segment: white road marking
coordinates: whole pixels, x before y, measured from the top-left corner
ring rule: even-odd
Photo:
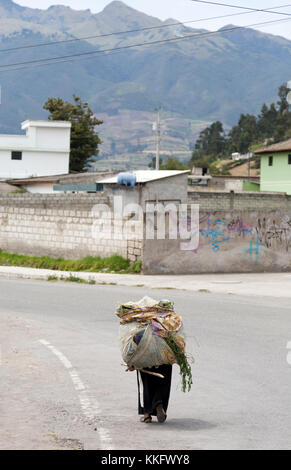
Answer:
[[[99,404],[97,400],[93,398],[88,395],[87,390],[84,384],[80,378],[78,372],[73,367],[72,363],[64,356],[62,352],[57,349],[47,341],[43,339],[39,340],[39,342],[53,352],[58,358],[63,365],[68,371],[72,381],[75,389],[78,393],[80,403],[83,413],[88,420],[95,422],[97,421],[97,429],[99,436],[102,450],[114,450],[111,437],[109,431],[103,426],[103,422],[101,418],[102,412]]]

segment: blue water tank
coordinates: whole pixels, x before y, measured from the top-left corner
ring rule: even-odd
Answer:
[[[119,173],[117,179],[117,181],[118,185],[122,185],[122,184],[126,186],[130,186],[132,187],[136,185],[136,175],[133,173]]]

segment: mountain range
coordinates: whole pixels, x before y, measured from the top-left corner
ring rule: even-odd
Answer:
[[[220,120],[227,126],[234,125],[241,113],[258,113],[262,104],[276,100],[277,91],[280,85],[291,78],[291,41],[281,37],[263,33],[249,28],[234,29],[232,25],[225,26],[215,34],[180,24],[173,19],[162,21],[140,12],[119,1],[113,1],[100,13],[94,14],[89,10],[78,11],[64,6],[52,6],[46,10],[34,9],[21,6],[11,0],[0,0],[0,82],[1,86],[0,133],[18,133],[21,120],[44,118],[48,115],[41,109],[48,97],[56,95],[69,100],[73,93],[88,101],[95,113],[104,118],[103,131],[108,150],[109,143],[118,140],[110,132],[110,119],[120,117],[120,128],[127,129],[126,139],[130,138],[131,123],[123,116],[143,116],[147,113],[146,133],[141,126],[136,127],[131,142],[151,141],[152,132],[149,126],[154,110],[159,106],[163,107],[165,115],[175,132],[175,118],[185,120],[179,146],[191,143],[203,123]],[[59,64],[18,66],[18,70],[8,70],[3,66],[41,59],[126,47],[132,45],[166,40],[166,43],[125,49],[105,54],[101,54]],[[140,30],[123,34],[110,34],[129,30]],[[75,38],[88,38],[73,42],[64,42]],[[39,47],[22,48],[46,43]]]

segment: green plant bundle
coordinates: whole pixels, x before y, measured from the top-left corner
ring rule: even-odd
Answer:
[[[175,340],[174,336],[170,331],[169,337],[164,339],[172,351],[175,356],[177,363],[180,368],[180,374],[182,378],[182,392],[190,391],[193,383],[192,376],[192,371],[186,355],[178,344]]]

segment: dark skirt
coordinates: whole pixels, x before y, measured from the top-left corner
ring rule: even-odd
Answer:
[[[154,372],[162,374],[165,378],[160,378],[152,375],[141,372],[137,372],[138,390],[138,414],[144,414],[148,413],[154,416],[157,416],[156,409],[157,405],[162,404],[165,411],[167,411],[170,393],[171,385],[172,369],[172,365],[168,364],[157,367],[159,368],[154,367],[150,369],[144,369]],[[143,386],[143,407],[141,404],[140,394],[140,390],[139,373],[141,378]]]

